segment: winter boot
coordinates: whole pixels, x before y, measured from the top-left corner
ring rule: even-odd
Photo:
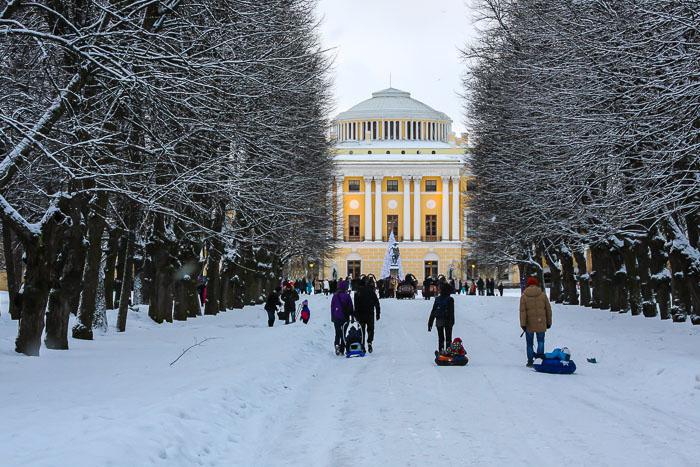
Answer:
[[[340,346],[339,345],[335,345],[335,353],[337,356],[341,354],[342,353],[340,349]]]
[[[533,361],[528,361],[526,365],[526,367],[530,368],[533,367]]]
[[[369,344],[368,342],[368,352],[371,353],[373,352],[373,349],[371,341]]]

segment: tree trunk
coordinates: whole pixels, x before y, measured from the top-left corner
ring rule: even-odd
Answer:
[[[17,298],[22,282],[23,268],[22,261],[23,249],[18,238],[12,229],[10,223],[2,219],[3,239],[3,245],[6,267],[8,290],[8,309],[11,319],[16,320],[20,319],[20,310],[17,304]]]
[[[563,290],[562,303],[567,305],[578,304],[578,293],[576,287],[576,277],[573,264],[574,259],[571,251],[566,245],[562,243],[557,250],[560,263],[562,266],[562,276]]]
[[[651,283],[654,289],[656,301],[659,309],[660,317],[663,320],[671,318],[671,306],[670,302],[671,290],[671,271],[667,268],[668,260],[668,255],[665,248],[665,239],[661,233],[655,228],[650,233],[650,241],[649,241],[651,265]],[[654,309],[654,316],[657,314]]]
[[[42,227],[40,236],[27,237],[23,239],[25,249],[26,265],[22,290],[18,297],[21,310],[18,333],[15,343],[15,351],[30,356],[38,356],[40,352],[42,334],[44,327],[44,313],[46,308],[50,285],[50,278],[46,271],[51,271],[55,260],[57,246],[60,242],[65,227],[63,214],[59,208],[54,214]]]
[[[608,241],[608,276],[610,279],[610,311],[624,313],[628,312],[627,279],[627,272],[625,267],[623,250],[624,248],[624,242],[616,236],[612,236]]]
[[[637,246],[640,242],[640,238],[634,238],[626,237],[623,249],[624,264],[627,272],[626,279],[626,286],[628,294],[628,305],[632,315],[636,316],[641,314],[642,310],[641,304],[642,300],[641,295],[639,271],[636,252]]]
[[[162,323],[163,321],[172,322],[173,316],[173,284],[174,276],[173,259],[168,249],[169,245],[169,240],[165,238],[165,226],[162,213],[154,215],[154,225],[151,240],[148,245],[147,252],[151,258],[154,275],[152,295],[149,305],[149,316],[158,323]]]
[[[120,237],[117,246],[117,254],[115,266],[114,293],[114,308],[120,308],[120,303],[122,286],[124,275],[126,265],[128,261],[127,256],[130,242],[128,237],[130,232],[124,232],[120,230]]]
[[[117,259],[118,249],[118,245],[120,234],[117,229],[109,229],[109,238],[107,244],[104,286],[105,294],[105,300],[107,309],[114,309],[115,271],[115,263]]]
[[[96,296],[98,287],[104,289],[105,281],[98,286],[98,282],[104,273],[106,257],[103,261],[102,241],[105,225],[105,217],[108,198],[106,192],[100,192],[93,198],[87,223],[87,237],[88,243],[86,259],[82,280],[83,288],[81,295],[77,322],[72,329],[73,338],[78,339],[93,340],[93,332],[92,332],[96,306]]]
[[[543,249],[543,255],[550,269],[551,280],[550,295],[550,301],[554,303],[562,303],[562,289],[561,270],[556,258],[551,250],[553,247],[550,243],[547,248]]]
[[[649,247],[649,232],[647,235],[636,240],[633,244],[633,251],[636,258],[636,262],[638,267],[637,272],[639,279],[639,287],[641,298],[641,308],[642,312],[645,317],[653,317],[657,315],[657,306],[654,298],[652,282],[650,274],[650,257],[651,253]],[[632,303],[632,292],[630,292],[631,301]],[[632,311],[634,315],[634,309]]]
[[[586,307],[591,306],[590,276],[587,271],[587,263],[584,249],[578,246],[574,251],[574,258],[576,262],[578,271],[577,278],[579,286],[580,298],[580,305]]]
[[[54,268],[56,282],[52,286],[48,302],[48,309],[46,317],[46,331],[45,344],[47,348],[64,350],[68,350],[68,337],[69,317],[71,313],[76,314],[80,298],[85,258],[85,226],[82,220],[83,197],[75,196],[67,202],[72,225],[66,229],[63,242],[63,248]]]
[[[125,243],[124,248],[124,253],[121,255],[125,263],[121,268],[123,272],[120,289],[119,308],[117,322],[117,332],[125,332],[128,313],[129,301],[132,285],[133,258],[134,244],[134,235],[133,231],[135,227],[135,218],[136,206],[131,206],[131,210],[129,226],[129,230],[123,238]]]
[[[220,308],[219,302],[220,294],[220,262],[223,251],[223,243],[217,234],[211,240],[207,260],[207,301],[205,305],[205,315],[214,315],[218,313]],[[223,227],[224,215],[224,211],[223,206],[219,206],[214,215],[212,230],[217,233],[220,233]]]
[[[671,216],[662,224],[668,240],[669,250],[669,258],[672,270],[672,288],[674,300],[674,310],[673,317],[674,321],[684,321],[686,316],[700,314],[700,252],[690,244],[689,239]]]

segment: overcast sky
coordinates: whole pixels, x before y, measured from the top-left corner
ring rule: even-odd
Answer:
[[[453,129],[458,133],[464,130],[462,103],[457,94],[461,89],[461,77],[464,67],[458,51],[468,41],[473,41],[476,35],[471,12],[465,0],[319,0],[318,14],[322,21],[322,39],[326,47],[334,49],[334,92],[336,109],[333,116],[370,97],[371,93],[388,87],[391,72],[393,87],[410,92],[413,97],[440,111],[444,112],[454,120]]]

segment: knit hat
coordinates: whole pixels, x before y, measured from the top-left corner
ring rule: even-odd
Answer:
[[[539,282],[537,278],[535,277],[529,277],[527,280],[527,286],[539,286]]]

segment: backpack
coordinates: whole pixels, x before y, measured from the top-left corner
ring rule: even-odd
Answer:
[[[436,320],[445,321],[448,317],[448,299],[442,297],[438,297],[435,302],[435,316]]]

